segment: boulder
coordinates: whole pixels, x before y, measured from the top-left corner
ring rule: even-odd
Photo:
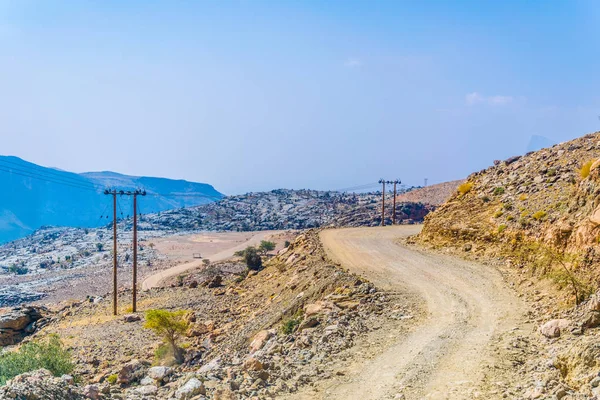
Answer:
[[[141,318],[139,315],[133,314],[128,314],[123,317],[124,322],[128,323],[137,322],[141,320]]]
[[[43,317],[42,313],[43,309],[38,307],[16,307],[11,309],[5,313],[0,315],[0,347],[12,345],[19,343],[24,337],[34,332],[39,325],[38,321],[40,321]]]
[[[325,314],[330,313],[334,311],[339,310],[337,306],[333,303],[329,301],[317,301],[317,302],[305,305],[304,310],[304,314],[306,317],[319,314]]]
[[[544,336],[548,338],[555,338],[560,336],[562,331],[564,331],[567,327],[571,325],[571,321],[567,319],[556,319],[547,322],[539,328],[539,332]]]
[[[164,366],[157,366],[150,368],[148,371],[148,377],[149,377],[157,381],[162,381],[169,376],[172,372],[172,368],[171,368]]]
[[[138,360],[132,360],[124,365],[121,369],[118,374],[117,382],[121,384],[130,384],[138,381],[144,377],[146,370],[146,364]]]
[[[175,392],[175,398],[179,400],[187,400],[192,398],[198,395],[206,395],[206,390],[202,382],[196,378],[191,378],[182,386]]]
[[[272,337],[274,333],[268,330],[265,330],[258,332],[254,337],[252,341],[249,346],[250,353],[253,353],[263,348],[266,342]]]
[[[264,369],[264,366],[262,362],[253,357],[249,357],[244,363],[244,369],[250,371],[260,371]]]

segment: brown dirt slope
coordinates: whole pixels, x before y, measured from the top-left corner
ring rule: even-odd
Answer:
[[[576,285],[580,291],[574,295],[584,296],[596,287],[596,279],[600,274],[598,251],[600,247],[600,161],[600,131],[520,157],[513,157],[469,176],[465,184],[434,212],[427,217],[418,241],[438,247],[450,247],[463,250],[475,256],[489,259],[504,255],[514,265],[527,267],[535,274],[550,277],[561,287],[572,289]],[[580,172],[584,163],[594,163],[588,176]]]
[[[462,182],[461,180],[456,180],[437,184],[421,188],[415,189],[397,196],[397,202],[422,203],[437,206],[445,202]]]

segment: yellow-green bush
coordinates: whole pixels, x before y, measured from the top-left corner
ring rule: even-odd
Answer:
[[[458,192],[462,195],[464,195],[471,191],[473,187],[473,183],[471,182],[465,182],[458,186]]]
[[[584,179],[588,177],[590,173],[591,167],[593,163],[593,161],[589,161],[585,163],[584,163],[579,171],[581,178]]]
[[[538,211],[532,215],[532,219],[533,218],[538,221],[544,219],[547,215],[548,214],[544,211]]]

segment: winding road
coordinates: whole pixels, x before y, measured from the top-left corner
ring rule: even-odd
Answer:
[[[330,257],[352,271],[366,277],[382,289],[410,291],[423,302],[426,314],[408,334],[390,332],[391,338],[384,351],[362,364],[354,367],[348,376],[333,380],[321,392],[304,397],[331,399],[391,399],[395,398],[418,399],[472,399],[484,376],[484,365],[491,365],[499,355],[491,349],[499,336],[512,330],[521,320],[526,307],[504,281],[500,273],[492,267],[402,245],[399,239],[419,232],[420,226],[395,226],[378,228],[354,228],[322,231],[321,239]]]

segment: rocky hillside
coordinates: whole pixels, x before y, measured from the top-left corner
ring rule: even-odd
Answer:
[[[156,308],[188,311],[186,319],[191,324],[182,342],[186,350],[184,364],[175,367],[162,364],[155,352],[162,340],[143,326],[144,313],[118,317],[111,316],[111,301],[100,298],[60,305],[46,312],[47,325],[29,338],[37,340],[52,334],[58,334],[71,351],[76,362],[75,374],[81,384],[77,386],[53,379],[41,372],[16,378],[0,390],[0,394],[18,398],[37,386],[25,384],[33,375],[44,381],[66,399],[71,391],[81,397],[113,399],[189,399],[201,394],[216,399],[272,398],[276,395],[285,396],[311,385],[344,375],[350,360],[361,355],[354,347],[360,345],[372,348],[386,332],[403,330],[410,326],[415,310],[400,294],[381,292],[370,283],[345,271],[328,260],[315,231],[308,231],[267,263],[263,271],[249,271],[230,262],[212,265],[208,268],[192,271],[175,280],[172,287],[140,293],[139,306],[145,310]],[[123,313],[130,300],[130,292],[124,291],[119,295]]]
[[[458,180],[427,186],[428,187],[415,188],[397,196],[397,202],[420,203],[436,206],[438,206],[442,204],[453,194],[457,187],[462,181]]]
[[[237,196],[229,196],[217,202],[195,207],[173,210],[153,215],[146,215],[140,225],[140,229],[166,229],[191,231],[196,230],[241,231],[293,229],[303,229],[327,226],[375,226],[381,223],[380,205],[381,193],[344,193],[328,191],[278,189],[268,192],[251,193]],[[397,220],[403,223],[420,222],[434,207],[428,204],[409,202],[397,202]],[[386,220],[389,225],[392,215],[391,198],[388,198]]]
[[[600,133],[593,133],[580,138],[521,156],[512,157],[504,161],[496,161],[494,166],[470,175],[465,182],[458,187],[448,201],[427,217],[419,241],[438,247],[444,246],[462,250],[475,256],[491,259],[499,256],[507,258],[510,264],[528,268],[534,274],[550,278],[579,301],[597,287],[597,279],[600,275],[599,261],[600,233]]]

